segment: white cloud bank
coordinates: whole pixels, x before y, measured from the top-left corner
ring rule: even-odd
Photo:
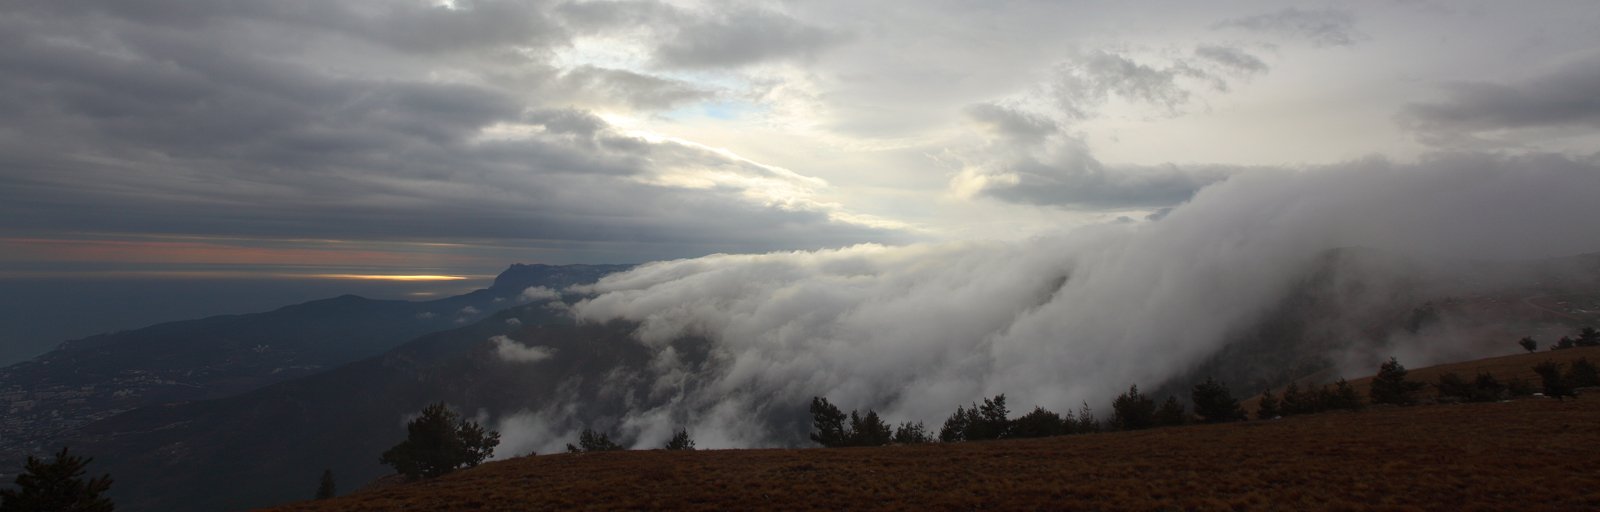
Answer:
[[[504,335],[490,337],[490,341],[494,344],[496,355],[504,361],[515,363],[531,363],[538,362],[548,359],[554,355],[555,350],[548,347],[536,346],[530,347],[517,342]]]
[[[1131,383],[1154,384],[1191,369],[1273,307],[1326,249],[1367,246],[1419,258],[1497,258],[1566,255],[1600,250],[1600,234],[1592,213],[1600,193],[1600,169],[1594,163],[1547,155],[1511,157],[1472,154],[1437,156],[1412,165],[1374,159],[1299,171],[1246,172],[1205,188],[1159,221],[1096,226],[1013,243],[977,242],[891,247],[864,245],[835,250],[729,255],[654,263],[603,279],[586,290],[599,294],[574,308],[581,320],[625,319],[641,323],[636,338],[658,352],[652,371],[658,385],[678,389],[677,398],[654,409],[633,411],[620,424],[641,442],[671,428],[651,419],[688,416],[691,433],[706,447],[763,445],[782,441],[771,425],[751,420],[819,394],[848,407],[874,407],[894,420],[939,421],[957,404],[1005,392],[1019,410],[1035,404],[1063,411],[1085,400],[1096,404]],[[682,366],[668,341],[693,334],[713,340],[712,365]]]

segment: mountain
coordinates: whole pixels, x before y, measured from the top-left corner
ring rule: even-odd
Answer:
[[[391,471],[377,462],[379,454],[405,437],[404,421],[430,402],[442,401],[491,427],[508,422],[519,424],[504,446],[541,446],[584,426],[615,433],[625,412],[652,409],[672,402],[726,364],[708,340],[678,339],[670,347],[648,347],[631,337],[633,324],[575,324],[559,304],[538,303],[508,309],[459,328],[427,334],[383,354],[310,376],[221,399],[137,409],[90,424],[74,432],[73,448],[96,456],[97,467],[118,477],[113,495],[126,510],[213,510],[259,506],[307,498],[323,469],[332,469],[339,481],[353,487]],[[1364,372],[1371,373],[1370,359],[1399,339],[1435,339],[1436,358],[1446,359],[1472,351],[1478,355],[1516,350],[1514,340],[1530,332],[1568,327],[1579,320],[1559,316],[1538,298],[1565,295],[1594,301],[1599,280],[1574,280],[1567,266],[1590,272],[1595,259],[1465,265],[1465,270],[1428,267],[1378,251],[1336,250],[1303,271],[1304,278],[1285,289],[1279,308],[1265,313],[1195,373],[1264,386],[1336,372],[1344,359],[1360,360]],[[804,403],[764,403],[750,420],[801,447],[809,425]],[[659,374],[654,359],[670,353],[690,375]],[[1192,383],[1192,375],[1178,375],[1159,388],[1177,390]],[[1500,330],[1530,330],[1501,337]]]
[[[0,369],[0,410],[7,411],[0,423],[0,455],[8,466],[26,453],[49,451],[71,429],[136,408],[160,404],[220,398],[321,372],[345,363],[384,352],[422,334],[474,322],[491,312],[523,302],[523,290],[538,286],[556,289],[597,280],[601,276],[630,268],[625,265],[516,265],[501,273],[490,287],[458,296],[423,302],[370,299],[349,295],[298,304],[263,313],[220,316],[162,324],[68,341],[35,359]]]

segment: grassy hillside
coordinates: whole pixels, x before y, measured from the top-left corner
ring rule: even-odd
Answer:
[[[1437,389],[1433,386],[1442,374],[1453,373],[1469,381],[1480,373],[1490,373],[1503,383],[1515,379],[1521,379],[1538,389],[1542,381],[1532,368],[1542,362],[1551,361],[1565,366],[1578,359],[1585,358],[1591,362],[1600,364],[1600,347],[1586,347],[1552,351],[1544,350],[1536,352],[1510,355],[1422,368],[1408,368],[1407,379],[1428,384],[1418,394],[1418,398],[1427,399],[1437,397]],[[1363,399],[1367,398],[1372,376],[1349,381]],[[1254,417],[1260,398],[1259,394],[1242,402],[1243,407]],[[1271,390],[1281,398],[1283,388]]]
[[[1090,509],[1113,510],[1191,509],[1600,510],[1600,473],[1594,471],[1600,445],[1600,395],[1570,400],[1530,399],[1499,403],[1421,406],[1299,416],[1278,420],[1041,439],[875,448],[675,452],[653,451],[544,455],[496,462],[427,482],[363,491],[331,501],[297,503],[278,510],[405,510],[697,509],[701,510],[782,509]],[[1528,354],[1415,370],[1414,376],[1432,379],[1445,370],[1467,375],[1486,370],[1510,377],[1545,359],[1600,358],[1600,350],[1588,349]]]

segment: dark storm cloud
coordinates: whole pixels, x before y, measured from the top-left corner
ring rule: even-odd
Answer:
[[[1591,58],[1567,66],[1556,72],[1514,83],[1462,82],[1447,85],[1445,99],[1438,101],[1412,103],[1405,107],[1400,116],[1401,122],[1416,131],[1424,142],[1445,145],[1476,140],[1472,135],[1479,132],[1536,128],[1600,127],[1600,87],[1600,59]]]
[[[752,194],[764,184],[814,186],[803,178],[694,146],[625,136],[583,109],[566,107],[589,97],[644,108],[665,108],[710,95],[683,83],[625,71],[582,67],[562,73],[538,58],[538,50],[565,44],[564,34],[529,4],[458,2],[456,10],[392,2],[189,4],[172,2],[32,3],[7,9],[0,31],[0,145],[0,213],[21,231],[224,233],[272,236],[447,238],[470,237],[632,245],[633,258],[655,258],[727,250],[760,250],[842,244],[893,237],[887,231],[837,222],[824,207],[797,200],[776,206]],[[709,169],[745,176],[748,181],[671,184],[671,177]]]
[[[1273,12],[1221,21],[1213,26],[1220,29],[1238,29],[1262,33],[1294,37],[1305,40],[1316,46],[1351,46],[1363,37],[1354,27],[1356,18],[1351,12],[1338,9],[1304,9],[1289,7]]]

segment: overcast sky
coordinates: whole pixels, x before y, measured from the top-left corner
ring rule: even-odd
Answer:
[[[636,262],[716,253],[828,248],[860,243],[1022,238],[1058,227],[1156,217],[1203,187],[1242,172],[1277,172],[1376,157],[1404,163],[1438,152],[1551,153],[1593,162],[1600,133],[1600,3],[1573,2],[1286,2],[792,1],[764,2],[546,1],[365,2],[108,0],[97,2],[5,2],[0,10],[0,261],[5,277],[124,271],[254,270],[299,265],[391,272],[479,274],[520,262]]]

